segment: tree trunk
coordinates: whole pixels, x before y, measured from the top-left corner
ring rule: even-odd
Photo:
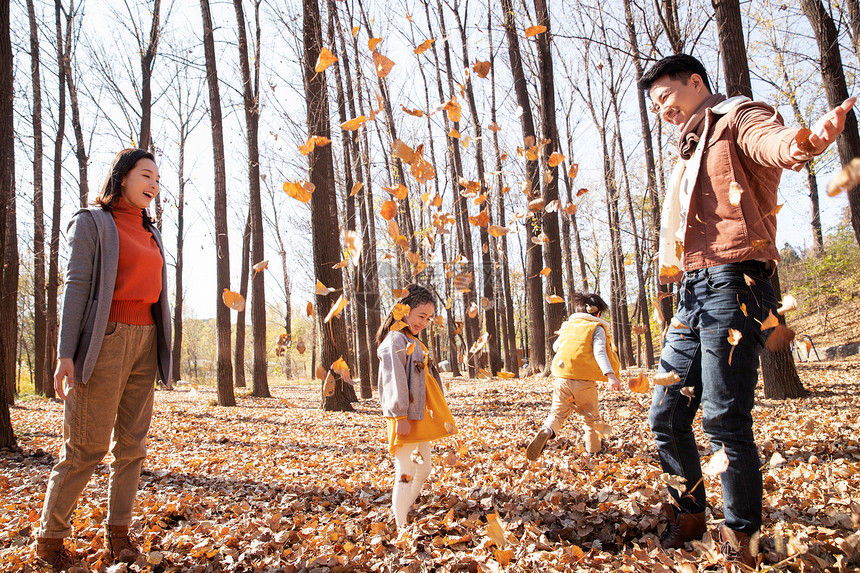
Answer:
[[[857,58],[860,59],[860,2],[857,0],[845,0],[847,9],[853,49]]]
[[[74,3],[72,1],[67,16],[67,33],[64,62],[64,71],[69,94],[69,101],[72,114],[72,125],[75,137],[75,155],[78,162],[79,174],[79,204],[82,209],[87,206],[89,193],[88,184],[88,156],[86,152],[80,116],[77,87],[74,81],[72,66],[71,40],[75,14]]]
[[[233,360],[234,388],[246,388],[245,366],[246,314],[249,276],[250,270],[251,228],[251,216],[249,211],[242,237],[241,265],[239,293],[246,301],[246,305],[242,310],[237,312],[235,328],[234,355]]]
[[[230,287],[229,248],[227,214],[227,196],[222,116],[214,43],[214,35],[209,0],[200,0],[203,23],[203,39],[209,97],[212,134],[214,174],[214,205],[216,244],[216,307],[218,404],[222,406],[235,406],[232,378],[231,351],[231,330],[230,309],[222,302],[222,293]]]
[[[261,32],[259,13],[260,0],[254,0],[255,28],[254,75],[252,79],[249,63],[249,52],[244,13],[241,0],[233,0],[237,21],[239,56],[243,87],[243,100],[247,131],[249,193],[249,217],[251,238],[250,255],[251,262],[255,265],[265,260],[261,199],[259,148],[258,136],[259,128],[259,103]],[[253,336],[253,369],[252,394],[256,397],[271,397],[268,382],[267,334],[267,326],[264,282],[266,273],[256,270],[251,278],[251,313]]]
[[[313,230],[314,276],[337,293],[343,289],[343,280],[339,269],[333,269],[332,265],[340,260],[340,240],[338,234],[338,212],[331,146],[317,147],[308,154],[309,170],[309,180],[316,186],[310,202]],[[303,0],[304,83],[307,105],[308,136],[321,136],[330,138],[328,103],[325,72],[315,73],[314,67],[322,47],[322,28],[317,0]],[[328,296],[316,295],[316,321],[320,329],[322,346],[320,360],[321,367],[332,375],[331,366],[337,359],[348,354],[346,331],[343,317],[331,319],[328,323],[323,322],[334,301]],[[323,396],[323,409],[327,411],[348,411],[352,410],[345,384],[337,374],[334,392],[331,396]]]
[[[727,93],[745,95],[752,98],[752,92],[746,51],[741,24],[739,0],[712,0],[714,4],[718,27],[721,31],[719,35],[727,83]],[[765,348],[761,357],[762,375],[765,381],[765,397],[799,397],[806,393],[797,374],[792,355],[788,348],[775,352],[771,352]],[[782,299],[778,271],[771,277],[777,299]],[[811,0],[802,0],[804,8]],[[735,30],[724,29],[736,26]],[[785,318],[779,317],[783,323]]]
[[[183,284],[184,244],[184,217],[185,159],[185,144],[187,135],[183,118],[180,115],[179,120],[180,130],[178,152],[178,167],[177,171],[178,179],[177,214],[177,237],[175,279],[172,362],[172,374],[174,382],[181,379],[181,368],[183,327],[183,303],[184,299]]]
[[[0,240],[2,244],[2,266],[0,270],[0,308],[7,318],[0,329],[0,448],[12,447],[17,443],[11,423],[9,407],[13,401],[17,332],[17,321],[7,319],[17,315],[18,254],[15,207],[14,144],[14,115],[13,111],[14,95],[13,58],[11,41],[10,0],[0,0]]]
[[[151,25],[148,43],[145,49],[141,51],[140,57],[141,67],[141,121],[138,147],[148,151],[152,145],[151,134],[152,94],[152,77],[160,33],[160,12],[161,0],[154,0]],[[162,218],[159,213],[157,217],[160,224]]]
[[[839,48],[838,35],[834,22],[820,0],[801,0],[801,8],[811,23],[819,48],[821,59],[821,70],[828,102],[832,109],[849,97]],[[844,131],[837,137],[837,146],[841,164],[848,164],[854,157],[860,157],[860,134],[856,114],[849,112],[846,116]],[[854,231],[856,241],[860,244],[860,186],[856,186],[848,191],[851,223]]]
[[[543,267],[542,246],[540,237],[542,233],[542,220],[538,214],[534,214],[526,221],[527,235],[525,275],[529,334],[530,342],[529,353],[530,373],[542,372],[549,361],[547,356],[546,331],[541,271]],[[522,62],[511,0],[501,0],[510,61],[517,101],[523,112],[520,119],[524,141],[536,143],[534,123]],[[526,198],[530,202],[541,197],[540,188],[540,172],[537,160],[526,160],[526,170],[530,188]]]
[[[37,394],[45,395],[47,387],[53,385],[48,375],[47,354],[46,350],[47,340],[45,245],[44,201],[43,182],[43,159],[44,155],[42,125],[42,103],[38,24],[35,14],[34,0],[27,0],[27,5],[30,28],[30,47],[33,96],[33,109],[32,113],[34,140],[33,175],[34,186],[33,190],[34,220],[34,341],[34,389]]]

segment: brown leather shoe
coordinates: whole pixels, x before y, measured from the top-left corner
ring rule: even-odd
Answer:
[[[701,539],[707,530],[706,523],[705,512],[695,513],[683,513],[677,514],[671,505],[664,503],[662,508],[664,514],[668,519],[668,524],[661,536],[661,547],[664,549],[675,549],[682,548],[686,542]]]
[[[115,562],[121,562],[129,564],[135,562],[142,554],[129,538],[129,526],[111,525],[105,524],[105,546],[110,552],[111,559]]]
[[[526,452],[526,456],[529,461],[535,461],[541,454],[544,449],[547,442],[550,438],[554,437],[554,431],[550,428],[543,426],[528,446]]]
[[[39,537],[37,539],[36,554],[39,559],[52,567],[54,572],[64,572],[75,565],[71,553],[64,547],[64,538],[47,538]]]
[[[751,536],[741,532],[735,531],[723,525],[720,528],[721,553],[726,558],[725,571],[728,573],[736,573],[747,572],[756,570],[756,559],[752,554],[750,546]]]

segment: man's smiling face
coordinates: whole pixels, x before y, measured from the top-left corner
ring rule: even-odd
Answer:
[[[707,98],[711,95],[700,75],[692,74],[686,81],[679,79],[673,79],[668,75],[664,75],[654,82],[648,92],[659,114],[663,120],[674,125],[683,126]]]

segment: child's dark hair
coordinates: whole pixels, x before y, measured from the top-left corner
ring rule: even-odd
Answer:
[[[608,309],[608,305],[599,295],[591,293],[581,293],[577,292],[572,294],[573,311],[579,313],[587,313],[596,316],[600,315]]]
[[[685,84],[693,74],[698,74],[702,79],[706,88],[712,93],[712,91],[707,73],[702,63],[694,57],[686,54],[675,54],[661,59],[646,71],[638,83],[638,87],[648,94],[651,88],[660,78],[667,76],[671,79],[681,81]]]
[[[406,295],[397,300],[395,304],[404,304],[412,308],[428,303],[432,304],[435,310],[436,306],[436,299],[433,293],[429,289],[417,284],[410,284],[404,290],[409,291]],[[376,335],[376,341],[377,347],[380,346],[395,321],[392,311],[389,311],[388,315],[380,327]]]

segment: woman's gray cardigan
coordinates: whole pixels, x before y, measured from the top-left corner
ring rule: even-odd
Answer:
[[[59,339],[58,358],[73,358],[75,384],[86,384],[92,375],[106,331],[115,285],[119,253],[119,236],[112,214],[99,207],[80,210],[74,215],[68,230],[68,242],[70,254],[66,275]],[[153,317],[155,322],[157,339],[158,371],[162,384],[169,387],[171,383],[171,318],[169,306],[165,263],[162,267],[162,288],[158,302],[153,305]],[[164,260],[164,251],[160,235],[152,222],[145,218],[145,226],[152,234]]]
[[[377,353],[380,361],[378,387],[383,416],[396,418],[405,416],[410,420],[422,420],[424,416],[426,398],[425,371],[425,354],[419,342],[398,331],[389,331],[378,348]],[[428,359],[427,367],[441,389],[442,387],[438,371]],[[411,343],[415,345],[411,353],[406,352]]]

